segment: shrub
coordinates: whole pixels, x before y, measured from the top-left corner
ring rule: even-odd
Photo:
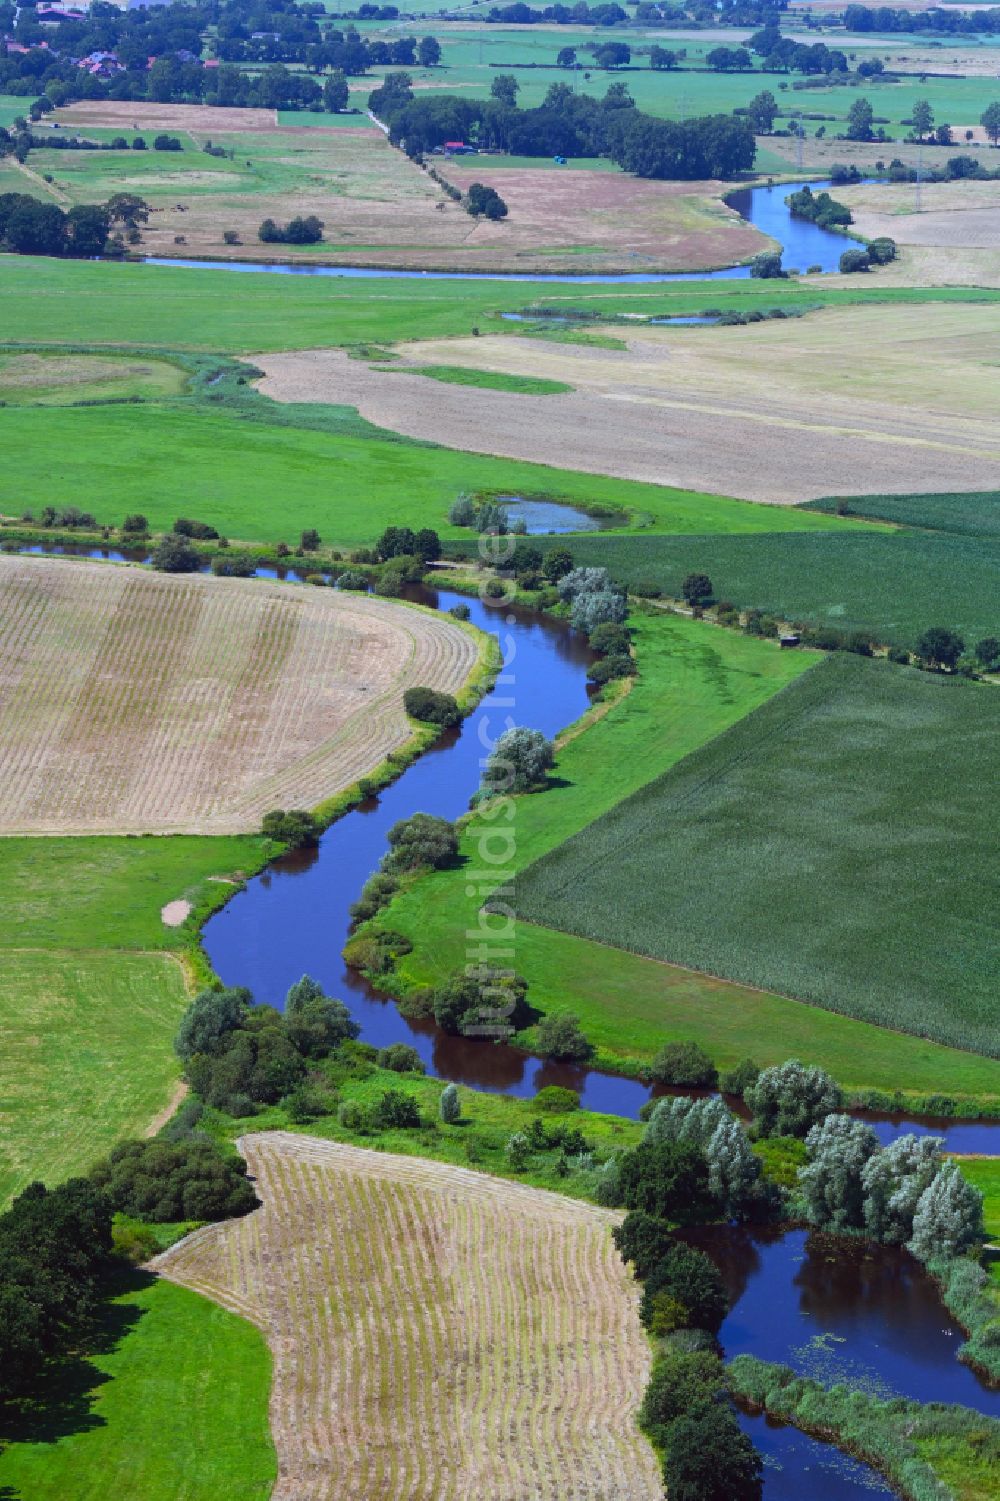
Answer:
[[[293,1124],[307,1124],[323,1116],[331,1114],[337,1099],[336,1095],[314,1085],[303,1083],[280,1101]]]
[[[851,274],[866,272],[870,269],[871,261],[868,250],[859,248],[855,248],[844,251],[839,258],[839,269],[842,274]]]
[[[471,497],[466,494],[461,494],[452,502],[448,512],[448,521],[453,525],[465,527],[471,527],[475,525],[476,517],[476,508]]]
[[[593,1049],[581,1030],[578,1018],[568,1012],[544,1017],[537,1027],[536,1051],[543,1057],[549,1057],[559,1061],[583,1061],[591,1056]]]
[[[670,1426],[687,1413],[718,1404],[725,1390],[725,1375],[720,1357],[707,1351],[687,1352],[668,1350],[655,1361],[639,1413],[640,1426],[659,1449],[665,1447]]]
[[[178,152],[182,150],[182,144],[179,138],[165,134],[159,134],[154,139],[152,148],[156,151],[163,151]]]
[[[455,862],[458,851],[458,836],[454,824],[434,815],[416,813],[392,826],[388,834],[389,852],[383,857],[382,870],[391,874],[425,868],[443,868]]]
[[[175,1051],[184,1063],[196,1054],[219,1055],[226,1049],[230,1035],[243,1026],[248,1014],[252,998],[250,993],[245,987],[219,990],[206,989],[199,993],[190,1004],[181,1021],[174,1043]]]
[[[867,252],[871,262],[878,265],[887,264],[894,260],[897,254],[897,246],[895,241],[889,237],[878,237],[868,243]]]
[[[337,1110],[338,1122],[345,1130],[360,1131],[364,1124],[364,1110],[359,1102],[352,1100],[343,1102]]]
[[[196,550],[183,535],[172,533],[164,536],[153,551],[152,564],[155,570],[170,573],[187,573],[199,571],[201,560]]]
[[[312,814],[305,810],[286,810],[277,809],[269,812],[263,818],[261,831],[265,836],[287,844],[293,848],[318,844],[320,831],[318,823]]]
[[[359,592],[366,592],[369,585],[368,575],[357,570],[347,570],[336,578],[335,587],[341,590]]]
[[[783,270],[781,251],[776,252],[760,252],[752,260],[750,264],[750,277],[761,279],[784,279],[788,274]]]
[[[631,634],[628,628],[622,624],[613,622],[605,622],[594,628],[589,638],[589,644],[593,650],[607,656],[628,656],[631,651]]]
[[[742,1097],[747,1089],[755,1084],[760,1075],[760,1068],[753,1059],[748,1057],[742,1060],[733,1069],[726,1071],[720,1076],[719,1087],[723,1093]]]
[[[452,1083],[446,1086],[439,1099],[439,1115],[442,1122],[446,1124],[455,1124],[461,1119],[461,1104],[456,1085]]]
[[[145,535],[149,529],[147,517],[141,513],[130,513],[124,518],[121,529],[124,534],[130,534]]]
[[[460,722],[461,714],[454,696],[448,693],[440,692],[424,686],[416,686],[405,691],[404,696],[404,707],[407,714],[414,719],[443,726],[452,726]]]
[[[732,1411],[724,1407],[700,1408],[676,1420],[668,1431],[663,1464],[664,1486],[672,1501],[758,1501],[762,1494],[763,1462],[750,1441],[742,1432]]]
[[[532,1108],[542,1113],[551,1114],[567,1114],[578,1110],[580,1105],[580,1095],[572,1089],[556,1085],[549,1085],[540,1089],[531,1101]]]
[[[248,554],[233,553],[214,557],[211,565],[213,575],[220,577],[230,577],[249,578],[254,576],[256,569],[255,559]]]
[[[680,1323],[717,1332],[729,1308],[729,1301],[720,1273],[712,1260],[703,1252],[682,1242],[676,1242],[647,1276],[640,1308],[640,1317],[647,1328],[652,1329],[657,1311],[663,1309],[663,1293],[681,1310]]]
[[[309,244],[318,243],[322,240],[324,223],[314,215],[293,217],[285,226],[280,225],[270,218],[266,218],[258,228],[258,239],[265,243]]]
[[[761,1136],[782,1135],[805,1136],[811,1127],[842,1106],[843,1098],[839,1087],[829,1075],[817,1067],[806,1067],[797,1060],[790,1060],[783,1064],[765,1069],[754,1084],[746,1090],[744,1097],[753,1114],[755,1127]]]
[[[317,982],[305,975],[287,991],[285,1006],[285,1026],[292,1043],[303,1056],[319,1058],[326,1056],[345,1041],[356,1039],[360,1033],[360,1024],[354,1021],[347,1006],[341,1001],[327,997]]]
[[[692,606],[705,607],[711,603],[714,595],[712,582],[708,575],[701,573],[690,573],[684,579],[682,585],[682,595],[686,602]]]
[[[514,1031],[526,1018],[525,998],[528,984],[514,972],[480,965],[473,973],[460,973],[453,976],[433,992],[433,1014],[438,1025],[447,1033],[465,1035],[505,1036]]]
[[[574,599],[571,611],[571,622],[574,628],[588,635],[601,625],[610,623],[621,624],[626,618],[628,610],[627,598],[623,594],[607,591],[586,591]]]
[[[520,1172],[524,1170],[530,1157],[530,1145],[527,1137],[522,1133],[513,1133],[508,1140],[505,1149],[508,1164],[512,1170]]]
[[[612,1235],[619,1253],[624,1261],[633,1265],[634,1275],[641,1280],[647,1278],[666,1256],[675,1244],[674,1234],[666,1221],[639,1211],[631,1211],[620,1224],[613,1228]]]
[[[506,217],[508,213],[507,205],[494,188],[478,183],[472,183],[467,192],[466,209],[469,214],[476,217],[483,216],[490,220],[497,221]]]
[[[547,772],[554,763],[554,749],[552,744],[540,731],[524,727],[514,727],[504,732],[497,740],[487,760],[483,775],[483,791],[490,795],[529,791],[544,784]]]
[[[203,541],[217,540],[219,536],[217,529],[205,522],[187,518],[178,518],[174,524],[173,531],[176,535]]]
[[[402,1091],[391,1089],[383,1092],[371,1107],[371,1124],[378,1129],[389,1129],[393,1128],[408,1129],[419,1127],[421,1123],[417,1102]]]
[[[697,1223],[709,1216],[714,1207],[708,1184],[708,1165],[703,1151],[691,1143],[662,1140],[643,1140],[637,1147],[624,1154],[619,1161],[619,1183],[622,1202],[627,1209],[640,1210],[652,1216],[682,1224]]]
[[[711,1059],[699,1045],[693,1042],[668,1043],[662,1047],[646,1070],[646,1075],[652,1082],[677,1086],[714,1088],[718,1080],[717,1070]]]
[[[409,1045],[401,1043],[395,1043],[378,1050],[377,1059],[378,1066],[384,1069],[401,1073],[406,1072],[425,1073],[425,1067],[416,1049]]]
[[[112,1208],[147,1221],[217,1220],[245,1214],[258,1205],[242,1159],[224,1156],[218,1146],[206,1136],[194,1135],[175,1143],[155,1139],[122,1142],[92,1170],[91,1179],[105,1193]]]
[[[469,620],[471,615],[470,606],[461,602],[450,607],[448,613],[454,618],[458,620],[465,621]]]
[[[637,666],[631,656],[622,655],[604,657],[591,665],[587,671],[588,680],[598,686],[603,686],[609,682],[635,676],[637,672]]]

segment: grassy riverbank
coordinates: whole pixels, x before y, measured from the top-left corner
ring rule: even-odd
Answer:
[[[1000,1063],[844,1017],[782,996],[643,957],[612,946],[528,922],[517,924],[513,967],[529,981],[531,1001],[543,1012],[569,1010],[577,1014],[603,1065],[632,1073],[667,1040],[696,1037],[722,1067],[749,1054],[768,1064],[795,1054],[829,1068],[847,1087],[1000,1098]],[[816,660],[815,655],[782,653],[777,645],[678,617],[648,614],[635,617],[640,674],[627,694],[580,733],[568,737],[558,756],[551,790],[516,800],[514,867],[504,877],[524,870],[770,698]],[[439,982],[466,964],[467,932],[477,930],[477,912],[491,884],[471,885],[468,872],[479,870],[479,839],[486,825],[475,815],[463,825],[462,853],[470,865],[417,878],[381,915],[377,925],[405,933],[415,946],[385,983],[410,995]],[[672,902],[703,888],[710,894],[712,861],[676,862],[668,878],[656,884],[656,905],[666,916]],[[629,862],[620,852],[604,858],[625,880]]]

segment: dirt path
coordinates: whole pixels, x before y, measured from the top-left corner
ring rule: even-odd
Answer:
[[[179,1080],[176,1084],[167,1105],[154,1116],[143,1133],[145,1138],[152,1138],[165,1126],[175,1113],[189,1093],[189,1086],[185,1081]]]

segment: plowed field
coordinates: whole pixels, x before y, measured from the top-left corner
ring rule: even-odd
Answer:
[[[653,1501],[662,1494],[657,1462],[635,1426],[635,1411],[648,1374],[649,1352],[636,1314],[636,1288],[613,1250],[609,1212],[472,1171],[279,1132],[247,1136],[240,1144],[264,1207],[245,1219],[202,1229],[157,1260],[156,1270],[248,1317],[264,1330],[275,1359],[270,1421],[280,1463],[273,1501],[547,1501]]]
[[[134,568],[26,557],[0,557],[0,833],[240,832],[258,827],[263,812],[276,807],[310,807],[349,785],[406,741],[411,731],[401,703],[404,688],[418,683],[457,693],[478,656],[475,638],[447,620],[385,601],[257,580],[161,575]]]

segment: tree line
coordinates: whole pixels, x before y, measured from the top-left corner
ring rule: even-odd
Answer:
[[[647,178],[692,180],[731,177],[752,167],[755,153],[754,133],[747,121],[721,114],[680,121],[661,120],[639,111],[623,83],[612,84],[601,99],[576,93],[564,83],[553,83],[539,108],[518,109],[516,80],[502,75],[494,79],[489,100],[476,100],[450,95],[415,96],[409,74],[389,74],[382,85],[369,96],[369,109],[389,127],[390,141],[416,160],[450,140],[474,142],[484,148],[529,156],[607,156],[628,172]]]

